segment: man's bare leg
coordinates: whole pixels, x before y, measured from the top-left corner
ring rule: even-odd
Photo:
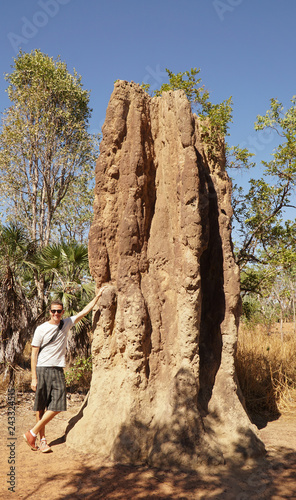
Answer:
[[[42,418],[44,414],[45,410],[41,410],[36,412],[36,423],[38,423]],[[40,440],[43,438],[45,438],[45,426],[44,426],[39,430],[39,434]]]
[[[37,422],[33,428],[31,429],[33,433],[37,435],[39,432],[41,438],[41,433],[45,434],[45,425],[51,421],[58,413],[61,413],[58,411],[54,411],[48,410],[43,413],[43,414],[41,418]]]
[[[46,410],[41,417],[42,412],[36,416],[37,422],[33,428],[29,431],[24,434],[23,436],[25,440],[32,450],[36,451],[39,449],[36,445],[36,437],[39,432],[41,437],[45,431],[45,425],[53,419],[61,411],[56,411]],[[45,440],[40,441],[39,451],[46,452],[51,451],[51,448],[47,444]],[[38,418],[40,415],[40,421]]]

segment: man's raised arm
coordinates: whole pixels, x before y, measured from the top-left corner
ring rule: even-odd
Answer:
[[[84,308],[84,309],[76,314],[75,324],[78,322],[93,309],[93,308],[102,294],[103,291],[105,287],[102,287],[92,301],[89,302]]]

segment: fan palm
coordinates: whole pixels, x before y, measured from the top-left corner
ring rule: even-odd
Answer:
[[[88,262],[88,250],[86,246],[73,241],[66,243],[58,243],[49,245],[42,249],[41,253],[36,260],[36,264],[41,271],[46,275],[50,282],[49,293],[49,301],[60,299],[63,303],[67,316],[73,316],[85,306],[90,301],[94,294],[95,286],[90,277]],[[76,325],[74,333],[69,335],[68,346],[68,351],[71,355],[78,352],[81,354],[89,355],[89,340],[87,334],[91,324],[90,317],[85,317]]]
[[[0,367],[9,371],[10,375],[10,382],[13,383],[13,368],[15,364],[21,361],[22,353],[25,345],[31,333],[32,317],[33,317],[32,304],[30,298],[30,268],[28,263],[34,251],[31,242],[24,229],[12,223],[6,226],[0,226],[0,323],[1,333],[0,356]]]

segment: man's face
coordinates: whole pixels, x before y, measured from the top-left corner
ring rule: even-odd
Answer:
[[[62,306],[58,305],[52,305],[50,310],[51,318],[56,320],[60,318],[63,312],[63,310]]]

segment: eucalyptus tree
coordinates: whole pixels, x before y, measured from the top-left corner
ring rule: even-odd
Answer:
[[[237,261],[240,267],[244,272],[244,285],[247,292],[247,283],[251,284],[251,277],[256,274],[262,276],[263,281],[257,280],[257,293],[261,293],[262,285],[268,274],[278,275],[280,269],[284,272],[295,266],[296,258],[296,224],[295,220],[296,150],[296,97],[291,98],[292,106],[285,111],[283,105],[276,99],[271,99],[271,106],[264,116],[258,116],[255,126],[256,130],[271,129],[276,131],[280,140],[279,146],[274,150],[271,160],[262,162],[265,168],[262,178],[256,179],[251,179],[249,183],[249,190],[246,194],[241,187],[237,192],[237,196],[234,200],[234,215],[240,235],[240,242],[236,254]],[[292,216],[291,220],[287,220],[287,215]],[[254,291],[250,286],[249,291]],[[256,280],[252,280],[254,285]]]
[[[81,227],[85,230],[90,222],[84,210],[82,221],[76,206],[80,204],[79,193],[83,196],[83,204],[91,213],[92,197],[93,168],[96,155],[96,139],[87,132],[88,124],[91,113],[89,105],[89,91],[83,89],[81,78],[74,69],[73,75],[68,72],[66,64],[58,58],[54,60],[38,50],[34,50],[30,53],[20,52],[14,62],[13,71],[5,77],[9,84],[7,90],[11,105],[3,114],[2,129],[0,136],[0,202],[7,221],[20,221],[28,231],[33,242],[40,248],[49,244],[53,233],[56,238],[58,232],[62,230],[67,233],[66,221],[76,223],[76,235]],[[41,307],[44,297],[44,286],[39,282],[38,290]]]
[[[251,296],[260,298],[263,305],[267,300],[272,301],[274,311],[277,305],[281,328],[281,335],[283,340],[282,325],[284,315],[288,315],[291,320],[293,316],[294,331],[296,327],[295,285],[296,251],[295,189],[296,181],[296,96],[291,99],[292,104],[287,110],[277,99],[270,99],[271,106],[264,116],[258,116],[255,126],[257,130],[271,129],[278,134],[279,146],[274,150],[270,160],[262,162],[264,166],[263,176],[259,179],[251,179],[249,185],[249,191],[245,194],[242,189],[236,192],[239,196],[234,200],[234,213],[240,233],[240,244],[236,254],[237,261],[242,271],[241,276],[241,286],[243,293],[243,301],[249,301]]]
[[[248,194],[244,193],[241,187],[234,202],[234,215],[239,226],[240,236],[240,247],[237,253],[237,260],[241,268],[251,262],[265,263],[273,253],[273,248],[284,249],[282,244],[283,238],[288,245],[290,240],[294,242],[295,222],[284,222],[287,213],[291,214],[296,207],[295,198],[296,172],[296,97],[291,98],[292,106],[285,112],[283,105],[276,99],[271,99],[271,106],[264,116],[258,116],[255,125],[256,130],[272,129],[276,131],[280,139],[280,144],[273,152],[271,161],[262,161],[265,168],[263,175],[260,179],[250,179]]]
[[[61,202],[67,197],[70,186],[81,179],[82,174],[89,174],[84,168],[93,163],[94,157],[93,140],[86,130],[91,111],[89,107],[89,92],[82,88],[81,78],[74,70],[74,76],[69,73],[65,64],[58,59],[55,61],[37,50],[29,54],[21,52],[15,60],[12,73],[5,76],[9,84],[7,91],[13,105],[4,113],[2,131],[0,138],[0,181],[2,200],[6,209],[7,216],[16,220],[20,219],[30,232],[33,241],[37,241],[40,246],[47,245],[50,240],[51,232],[58,219]],[[68,196],[68,203],[72,197]]]

